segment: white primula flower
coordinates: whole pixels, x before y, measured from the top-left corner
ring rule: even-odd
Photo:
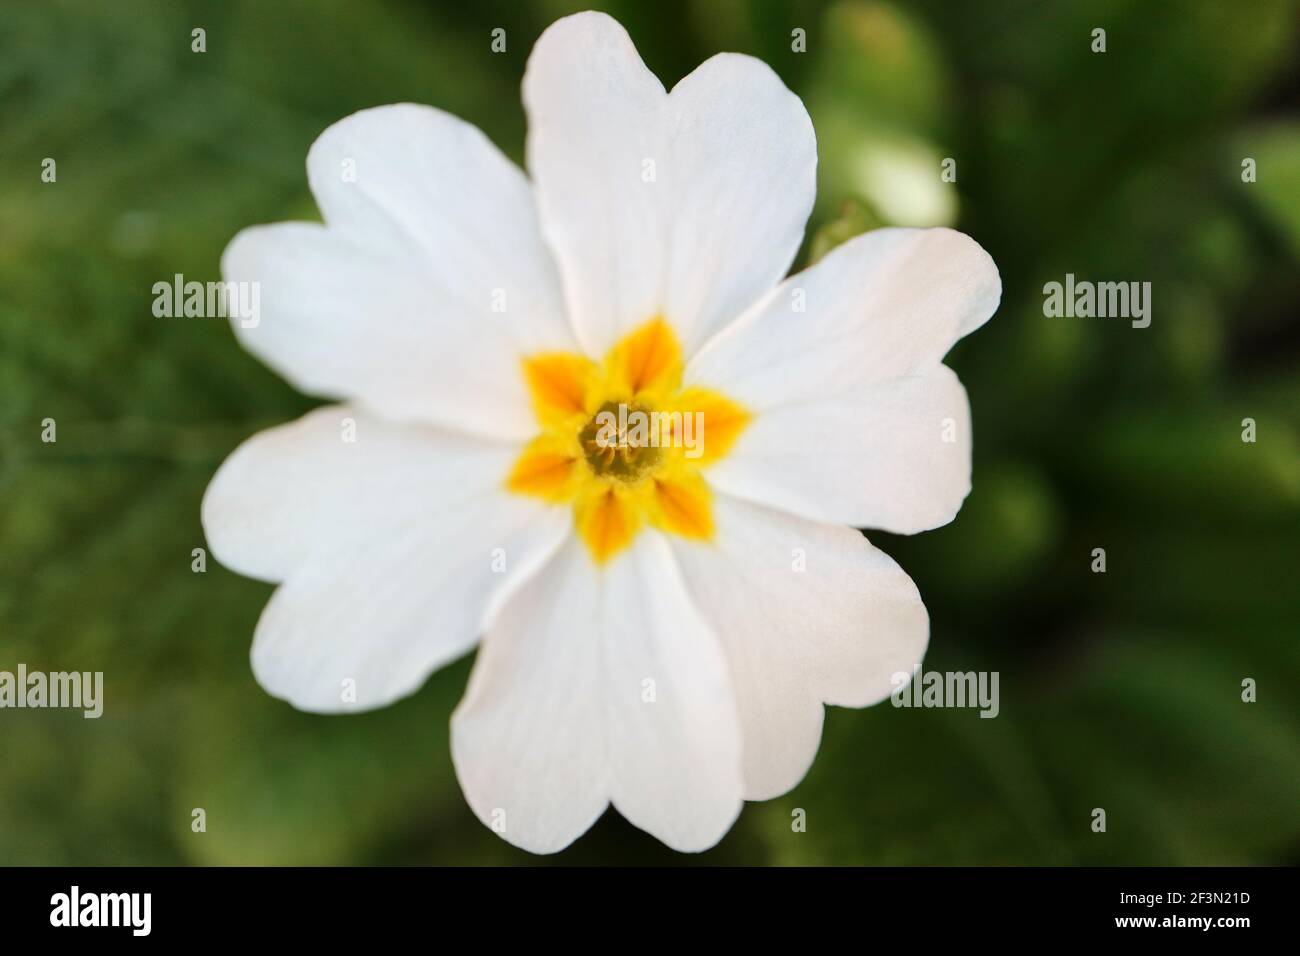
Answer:
[[[703,850],[722,838],[746,801],[785,793],[806,774],[819,744],[824,704],[863,707],[888,697],[893,674],[918,667],[928,640],[928,615],[909,576],[851,526],[913,534],[951,521],[969,490],[971,438],[967,395],[942,356],[995,311],[1001,290],[994,263],[973,240],[950,230],[883,229],[849,240],[808,271],[784,280],[814,201],[815,133],[803,105],[760,60],[728,53],[712,57],[667,94],[614,19],[587,12],[552,24],[530,55],[522,90],[529,121],[527,178],[470,125],[428,106],[398,105],[362,111],[327,129],[308,153],[308,177],[326,224],[283,223],[240,232],[222,258],[225,280],[261,282],[262,321],[233,324],[244,345],[305,392],[347,401],[252,437],[221,466],[203,501],[203,524],[215,556],[239,573],[279,583],[253,636],[252,670],[267,691],[308,712],[379,708],[417,690],[430,673],[482,643],[466,695],[452,718],[453,763],[473,811],[512,843],[538,853],[560,850],[589,828],[609,805],[674,849]],[[665,435],[682,439],[687,419],[704,422],[702,447],[596,434],[599,415],[616,409],[674,414]]]

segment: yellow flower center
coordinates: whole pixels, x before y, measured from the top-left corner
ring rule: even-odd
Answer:
[[[573,506],[576,527],[596,563],[604,563],[628,546],[644,525],[690,538],[708,540],[713,532],[710,491],[699,471],[726,455],[751,418],[748,411],[713,390],[682,386],[683,360],[680,345],[668,323],[656,317],[621,339],[600,364],[574,353],[552,352],[527,357],[522,365],[540,432],[517,459],[505,483],[511,492]]]
[[[629,482],[639,480],[660,462],[662,443],[654,442],[648,426],[637,427],[655,413],[638,405],[606,401],[579,434],[579,441],[589,467],[598,477],[610,477]],[[638,423],[629,426],[628,421]]]

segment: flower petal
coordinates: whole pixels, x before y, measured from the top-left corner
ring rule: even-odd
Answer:
[[[755,415],[730,454],[715,463],[707,474],[712,485],[730,494],[769,505],[818,521],[910,534],[948,524],[956,515],[971,487],[971,428],[968,398],[956,375],[944,365],[936,365],[904,378],[868,386],[847,395],[780,406]]]
[[[587,546],[591,559],[599,564],[604,564],[628,547],[638,534],[643,524],[643,513],[637,502],[639,495],[619,482],[609,483],[598,482],[589,484],[581,490],[574,509],[575,530]]]
[[[667,543],[659,534],[646,530],[626,553],[597,571],[579,542],[573,541],[506,603],[481,646],[468,691],[452,719],[453,756],[460,782],[475,813],[510,842],[537,853],[560,850],[587,829],[610,801],[626,818],[676,850],[695,851],[711,847],[730,827],[741,807],[740,743],[735,706],[721,650],[689,599]]]
[[[656,526],[675,535],[698,540],[709,540],[714,533],[714,523],[712,517],[712,497],[708,484],[697,472],[683,470],[681,474],[669,474],[654,480],[651,500],[650,515]]]
[[[313,145],[308,158],[309,179],[328,226],[292,222],[244,230],[232,241],[221,260],[225,280],[259,283],[261,314],[257,323],[234,317],[235,330],[245,346],[301,390],[327,397],[352,397],[393,418],[423,420],[513,439],[527,436],[534,425],[518,364],[523,354],[576,347],[563,310],[556,272],[540,236],[531,189],[525,177],[475,127],[430,107],[400,105],[361,111],[329,127]]]
[[[395,425],[346,407],[322,408],[291,424],[260,433],[236,450],[218,471],[202,502],[203,524],[212,552],[222,563],[246,575],[283,582],[263,612],[254,637],[251,665],[265,690],[303,710],[326,712],[361,710],[385,705],[417,689],[429,673],[472,648],[486,621],[514,587],[538,567],[566,535],[572,522],[565,508],[547,508],[505,492],[499,484],[516,450],[426,426]],[[344,442],[340,425],[349,418],[355,422],[355,443]]]
[[[572,353],[560,352],[543,354],[527,357],[523,363],[523,372],[531,398],[534,415],[543,428],[557,428],[576,416],[585,416],[587,407],[587,397],[597,372],[596,363]]]
[[[513,465],[506,481],[506,487],[515,494],[530,495],[555,504],[566,503],[572,499],[577,485],[579,462],[573,440],[551,435],[542,435],[530,442]]]
[[[958,338],[988,320],[1000,298],[1000,281],[991,259],[970,238],[950,230],[883,229],[851,240],[806,272],[792,277],[706,345],[687,367],[686,382],[714,389],[740,403],[753,417],[729,454],[710,469],[709,479],[719,490],[786,509],[814,520],[912,533],[942,525],[954,517],[970,487],[970,410],[961,384],[939,361]]]
[[[820,741],[824,703],[860,707],[881,701],[892,692],[891,676],[899,672],[912,673],[920,663],[928,641],[928,616],[914,584],[895,562],[852,529],[818,524],[721,495],[715,497],[716,534],[713,545],[703,546],[681,539],[670,539],[694,601],[724,647],[741,716],[744,745],[745,799],[756,800],[773,798],[797,785],[811,765]]]
[[[529,115],[528,166],[535,183],[544,232],[560,267],[570,314],[579,338],[590,355],[603,355],[623,334],[659,314],[679,332],[688,355],[784,276],[799,246],[815,193],[816,143],[807,111],[770,68],[754,58],[733,54],[715,55],[668,93],[645,66],[624,29],[607,15],[588,12],[560,19],[543,33],[530,57],[524,81],[524,102]]]
[[[586,831],[608,806],[609,785],[602,712],[601,631],[590,622],[595,594],[592,576],[582,566],[586,555],[569,545],[507,602],[480,646],[467,691],[452,717],[452,756],[465,798],[481,820],[513,844],[535,853],[558,852]]]
[[[617,343],[605,358],[606,387],[628,400],[645,391],[658,392],[675,390],[680,382],[683,365],[681,346],[671,326],[659,317],[639,327]]]

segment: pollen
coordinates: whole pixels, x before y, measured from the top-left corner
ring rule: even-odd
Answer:
[[[751,420],[746,409],[712,389],[681,386],[684,364],[680,344],[668,322],[656,317],[634,330],[614,345],[601,363],[571,353],[551,352],[525,357],[522,371],[540,431],[517,458],[505,483],[510,492],[573,508],[575,527],[594,562],[604,564],[625,549],[646,526],[690,539],[709,540],[713,534],[711,495],[701,471],[727,454]]]
[[[655,421],[654,412],[637,405],[606,401],[579,434],[579,441],[588,465],[596,476],[612,478],[626,482],[635,482],[657,467],[662,457],[660,444],[656,443],[645,421]]]

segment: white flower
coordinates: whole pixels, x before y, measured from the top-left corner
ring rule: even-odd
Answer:
[[[221,466],[203,501],[203,524],[215,556],[241,574],[280,583],[256,627],[251,664],[262,687],[305,711],[332,712],[381,707],[415,691],[431,672],[481,643],[467,693],[452,718],[453,760],[473,811],[516,846],[556,852],[583,833],[609,805],[674,849],[702,850],[722,838],[745,801],[779,796],[805,776],[819,744],[824,704],[865,707],[889,696],[892,675],[917,668],[928,641],[928,615],[910,578],[850,525],[910,534],[950,522],[970,489],[970,417],[965,390],[941,360],[955,341],[989,319],[1001,295],[996,266],[972,239],[950,230],[881,229],[845,243],[808,271],[784,280],[814,201],[816,139],[805,108],[762,61],[730,53],[712,57],[667,94],[615,20],[590,12],[553,23],[532,51],[522,89],[529,120],[527,178],[470,125],[433,108],[401,104],[359,112],[326,130],[308,153],[308,177],[326,224],[286,223],[244,230],[223,255],[225,280],[261,282],[262,322],[233,324],[244,345],[305,392],[347,401],[252,437]],[[704,455],[693,459],[680,447],[605,447],[590,440],[594,413],[622,405],[645,411],[704,413]]]

